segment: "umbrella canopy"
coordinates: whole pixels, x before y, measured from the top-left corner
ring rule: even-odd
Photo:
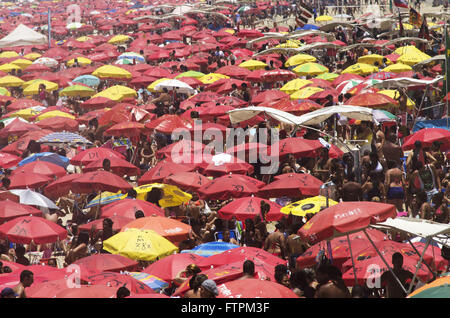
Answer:
[[[37,244],[53,243],[59,240],[63,240],[67,235],[67,230],[53,222],[47,220],[41,217],[33,216],[25,216],[23,217],[18,217],[1,225],[0,226],[0,237],[15,243],[24,244],[29,244],[33,242]]]
[[[350,74],[365,75],[371,74],[379,71],[378,67],[376,67],[370,64],[362,63],[362,62],[350,66],[346,68],[346,69],[342,71],[342,74],[346,74],[348,73]]]
[[[285,206],[279,211],[284,214],[290,214],[303,217],[309,214],[315,214],[321,211],[321,209],[326,207],[327,201],[326,197],[322,196],[317,196],[298,201]],[[329,199],[327,200],[330,207],[339,203],[333,200]]]
[[[29,189],[14,189],[9,191],[14,194],[19,196],[21,205],[22,204],[36,206],[52,209],[59,209],[59,207],[55,205],[55,203],[46,197],[42,195],[39,193],[32,191]]]
[[[21,166],[21,167],[16,169],[12,174],[13,175],[20,173],[24,173],[41,174],[51,178],[55,177],[59,178],[66,175],[66,170],[62,167],[58,165],[49,162],[43,161],[35,161]]]
[[[70,159],[66,157],[50,152],[40,152],[42,153],[37,153],[30,156],[24,159],[18,163],[19,168],[20,167],[27,164],[40,161],[41,162],[46,162],[54,164],[59,166],[65,169],[69,164]]]
[[[92,74],[93,75],[99,78],[103,78],[122,79],[129,79],[132,77],[131,73],[124,69],[116,66],[109,65],[105,65],[96,69]]]
[[[167,134],[171,134],[175,130],[178,128],[183,128],[187,129],[192,128],[192,124],[188,121],[182,119],[177,115],[171,115],[167,114],[162,116],[155,120],[149,122],[144,125],[148,129],[154,130],[163,133]]]
[[[141,272],[131,272],[126,274],[129,275],[134,279],[137,280],[152,290],[152,293],[145,293],[137,294],[142,296],[142,298],[164,298],[169,297],[159,293],[169,286],[170,284],[156,276]],[[134,296],[130,298],[136,298],[136,295],[132,295]]]
[[[63,131],[64,132],[55,132],[42,137],[37,141],[41,143],[52,144],[70,144],[75,145],[79,144],[84,145],[93,145],[90,141],[83,137],[75,133]]]
[[[139,210],[143,212],[145,217],[148,217],[153,215],[160,216],[165,216],[164,210],[151,203],[146,201],[141,200],[125,199],[116,201],[109,204],[105,206],[101,209],[101,218],[105,218],[110,217],[119,216],[132,219],[135,219],[135,212]]]
[[[103,242],[103,248],[107,251],[113,254],[119,254],[127,257],[131,259],[147,261],[153,261],[159,258],[172,254],[179,249],[169,241],[156,233],[156,232],[149,230],[128,229],[127,231],[121,232],[111,237]]]
[[[394,219],[397,215],[395,205],[373,202],[343,202],[326,209],[315,215],[299,230],[298,234],[304,239],[312,243],[318,242],[322,240],[344,235],[350,232],[355,232],[366,228],[368,225],[383,221],[390,217]]]
[[[138,194],[137,198],[142,200],[146,200],[148,194],[152,189],[157,188],[161,189],[163,193],[163,198],[158,201],[159,205],[163,208],[170,207],[179,206],[188,202],[192,199],[192,195],[182,191],[178,187],[171,185],[156,183],[151,184],[147,184],[139,186],[134,188]]]
[[[252,196],[248,197],[236,199],[222,207],[218,212],[218,214],[222,219],[226,219],[228,220],[234,217],[239,221],[244,221],[247,219],[254,219],[256,216],[260,216],[262,220],[271,221],[277,221],[281,219],[282,215],[280,212],[281,206],[271,201],[256,197]],[[270,209],[263,216],[261,209],[264,202]]]
[[[150,216],[137,219],[129,223],[123,227],[122,232],[132,228],[143,230],[152,230],[170,241],[175,244],[187,239],[191,230],[191,226],[188,225],[176,220],[164,217],[158,216]]]
[[[76,97],[90,97],[96,94],[96,91],[93,89],[85,86],[79,85],[73,85],[65,88],[59,92],[60,97],[61,96]]]
[[[4,153],[0,153],[0,167],[6,169],[17,166],[18,164],[22,159],[21,157],[16,156],[12,154]]]
[[[108,271],[109,272],[117,272],[126,270],[131,271],[138,267],[138,262],[136,261],[120,255],[108,254],[96,254],[85,257],[79,259],[73,263],[79,266],[83,269],[89,272],[95,272],[95,273]]]
[[[403,150],[410,150],[414,149],[414,144],[417,140],[421,142],[423,148],[430,147],[432,146],[433,142],[437,141],[443,144],[441,149],[447,149],[450,145],[450,131],[445,129],[437,128],[424,128],[422,129],[407,137],[407,138],[402,146]]]
[[[179,164],[171,162],[167,160],[164,160],[159,162],[142,176],[137,183],[140,185],[161,182],[167,177],[179,172],[188,172],[193,171],[195,167],[185,164]]]
[[[412,292],[407,298],[450,298],[450,276],[445,276],[436,279],[436,280],[421,287]]]
[[[173,185],[177,186],[186,191],[196,192],[200,188],[206,184],[210,182],[210,179],[199,173],[195,171],[191,172],[176,172],[168,176],[164,179],[164,183]]]
[[[310,140],[302,138],[296,137],[287,138],[277,142],[271,146],[269,153],[273,156],[278,156],[283,158],[290,154],[297,158],[302,157],[315,157],[318,151],[323,147],[321,143],[317,140]]]
[[[108,159],[112,157],[117,157],[124,160],[124,156],[118,152],[115,151],[111,149],[101,147],[99,148],[92,148],[82,151],[76,155],[70,160],[71,164],[76,165],[86,165],[92,162],[102,159],[102,160],[108,158]]]
[[[286,60],[285,65],[287,67],[297,66],[298,65],[310,62],[316,62],[317,58],[313,56],[308,54],[304,54],[300,53],[302,54],[297,54],[292,56]]]
[[[82,285],[78,288],[68,288],[57,293],[54,298],[116,298],[117,288],[100,285]]]
[[[30,206],[25,205],[9,200],[0,201],[0,224],[18,217],[31,215],[36,216],[42,216],[42,212],[39,210]]]
[[[322,181],[308,174],[294,174],[290,173],[277,176],[276,179],[271,183],[270,183],[259,190],[258,195],[259,195],[265,198],[271,197],[270,198],[285,196],[291,197],[308,196],[314,196],[319,194],[319,190],[323,183]]]
[[[122,191],[126,192],[132,189],[132,186],[122,178],[110,172],[106,171],[91,171],[83,174],[76,179],[72,181],[72,191],[79,193],[89,193],[101,191],[109,191],[113,192]]]
[[[208,257],[219,254],[223,252],[232,249],[240,247],[237,245],[224,242],[210,242],[208,243],[200,244],[193,249],[191,250],[184,250],[180,252],[183,253],[190,253],[205,257]]]
[[[43,129],[47,129],[50,130],[57,132],[63,131],[72,132],[78,132],[79,128],[79,122],[74,119],[63,117],[54,117],[52,118],[46,118],[36,123],[37,126]]]
[[[122,274],[114,272],[109,272],[104,272],[87,275],[82,278],[87,281],[92,285],[97,286],[99,285],[112,287],[117,289],[125,285],[132,293],[139,294],[145,294],[154,293],[153,289],[139,280],[135,278],[131,275],[126,274]]]
[[[42,174],[33,173],[33,172],[20,171],[10,176],[10,184],[9,189],[22,189],[27,188],[36,189],[41,187],[51,182],[54,179]]]
[[[305,76],[309,75],[313,76],[314,75],[318,75],[329,72],[328,68],[320,64],[312,62],[307,62],[296,67],[292,70],[298,75],[301,76]]]
[[[366,107],[381,107],[394,106],[398,104],[397,101],[383,94],[377,93],[362,93],[352,97],[348,100],[346,102],[347,105],[352,105]]]
[[[170,255],[154,262],[144,269],[143,273],[147,273],[153,275],[160,278],[165,281],[170,282],[176,277],[181,270],[185,270],[188,265],[192,264],[196,264],[201,261],[204,257],[199,255],[187,253],[185,254],[176,254]]]
[[[216,178],[211,181],[211,182],[200,188],[198,190],[200,197],[209,199],[210,200],[226,200],[230,198],[239,198],[249,196],[259,191],[260,188],[264,186],[264,183],[256,179],[243,175],[239,175],[227,175]]]
[[[140,174],[140,169],[134,165],[123,159],[116,157],[109,158],[111,171],[115,174],[119,176],[135,176]],[[89,172],[99,170],[103,168],[103,163],[104,159],[100,159],[90,163],[83,167],[83,172]]]
[[[175,91],[179,93],[186,94],[192,94],[196,91],[193,88],[184,82],[174,79],[169,79],[171,80],[166,80],[161,82],[156,85],[154,89],[157,91],[161,91],[165,88],[170,91]]]
[[[237,280],[225,283],[218,286],[219,294],[218,298],[289,298],[299,298],[293,291],[286,287],[278,283],[264,280],[254,279],[245,279],[243,280]]]
[[[108,218],[113,222],[113,231],[119,231],[127,224],[134,220],[135,219],[115,215]],[[104,219],[98,219],[88,223],[80,225],[78,229],[88,231],[93,231],[96,233],[101,230],[103,230]]]

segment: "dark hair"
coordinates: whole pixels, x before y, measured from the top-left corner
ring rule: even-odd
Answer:
[[[355,285],[352,289],[351,296],[353,298],[368,298],[368,292],[366,287],[364,286],[359,285]]]
[[[196,293],[201,286],[204,281],[208,279],[208,277],[204,274],[195,274],[189,281],[189,285],[192,290],[194,290]]]
[[[89,233],[85,231],[81,231],[78,236],[77,242],[77,246],[84,243],[85,244],[87,245],[89,242]]]
[[[18,255],[23,256],[25,254],[26,250],[24,246],[22,245],[18,245],[15,250],[16,254],[20,254]]]
[[[130,296],[130,290],[129,290],[124,286],[120,287],[117,291],[116,296],[118,298],[124,298]]]
[[[138,197],[137,196],[137,192],[135,191],[137,190],[131,189],[127,192],[127,197],[134,198]]]
[[[20,275],[20,282],[23,282],[26,278],[30,278],[28,277],[35,275],[29,270],[23,270]]]
[[[277,283],[281,284],[283,277],[287,275],[288,274],[287,270],[286,272],[275,272],[275,273],[274,277]]]
[[[2,183],[5,188],[9,188],[9,187],[11,183],[10,179],[8,178],[3,178],[2,181]]]
[[[136,219],[145,217],[144,212],[141,210],[137,210],[135,213],[135,217]]]
[[[250,260],[246,260],[243,264],[243,273],[253,276],[255,273],[255,266],[254,262]]]

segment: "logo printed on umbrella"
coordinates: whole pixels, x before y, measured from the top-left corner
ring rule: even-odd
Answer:
[[[360,209],[358,208],[354,209],[356,210],[346,211],[346,212],[334,215],[335,220],[336,219],[340,219],[349,217],[360,214],[362,213]]]

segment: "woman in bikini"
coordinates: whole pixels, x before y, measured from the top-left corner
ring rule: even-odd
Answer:
[[[387,162],[388,169],[386,173],[385,186],[387,190],[386,197],[386,202],[390,204],[395,204],[397,211],[404,211],[407,207],[403,208],[403,204],[405,197],[405,188],[406,182],[402,170],[399,169],[395,161],[391,160]]]

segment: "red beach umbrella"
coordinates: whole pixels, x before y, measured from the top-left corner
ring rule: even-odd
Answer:
[[[252,98],[252,103],[256,105],[259,104],[268,102],[272,102],[282,100],[289,100],[289,95],[279,90],[278,90],[272,89],[274,90],[266,90],[256,95]]]
[[[59,292],[55,296],[55,298],[116,298],[117,288],[100,285],[82,285],[78,288],[68,288]]]
[[[237,280],[225,283],[218,286],[219,294],[218,298],[234,298],[238,297],[243,298],[299,298],[293,291],[286,287],[282,285],[275,282],[265,280],[253,279],[245,279],[243,280]]]
[[[366,228],[368,225],[385,221],[388,217],[395,218],[397,214],[395,206],[390,204],[371,202],[342,202],[326,209],[314,215],[298,232],[301,237],[311,243],[315,243],[325,239],[341,236],[351,232],[356,232]]]
[[[94,286],[106,286],[115,288],[116,290],[122,286],[126,286],[132,293],[139,294],[150,294],[155,293],[151,288],[142,282],[134,278],[129,275],[113,272],[109,272],[105,271],[100,273],[91,274],[82,278],[89,282]]]
[[[71,159],[71,164],[76,165],[86,165],[94,161],[107,158],[109,159],[112,157],[117,157],[121,159],[125,159],[123,155],[113,150],[106,148],[98,147],[100,148],[92,148],[82,151],[75,156]]]
[[[201,174],[197,172],[178,172],[169,176],[164,179],[164,183],[174,185],[180,188],[185,191],[190,191],[195,192],[201,187],[210,182],[210,179]]]
[[[283,158],[290,154],[297,158],[302,157],[315,157],[318,150],[323,147],[321,143],[317,140],[310,140],[298,137],[289,138],[283,139],[271,146],[270,151],[271,156],[278,156],[281,158]]]
[[[265,216],[265,220],[270,221],[276,221],[281,219],[283,215],[280,213],[281,206],[271,201],[256,197],[252,196],[250,197],[240,198],[234,200],[223,207],[218,211],[218,215],[223,219],[230,219],[234,217],[239,221],[243,221],[247,219],[252,219],[258,215],[262,217],[261,212],[261,203],[264,202],[270,206],[270,210]]]
[[[109,158],[110,162],[111,172],[119,176],[135,176],[140,174],[140,169],[126,160],[116,157]],[[103,159],[99,159],[88,164],[82,168],[83,172],[90,172],[102,169],[103,167]]]
[[[24,244],[29,244],[33,242],[37,244],[53,243],[59,240],[65,239],[67,235],[67,230],[53,222],[47,220],[41,217],[33,216],[24,216],[15,218],[1,225],[0,226],[0,237],[15,243]]]
[[[126,192],[132,189],[132,186],[122,178],[110,172],[106,171],[91,171],[83,174],[76,179],[72,181],[72,191],[79,193],[89,193],[101,191],[106,191],[115,192],[122,191]]]
[[[405,150],[410,150],[414,149],[414,142],[418,141],[422,142],[422,148],[431,147],[434,141],[442,142],[443,144],[441,150],[447,149],[450,145],[450,131],[445,129],[437,128],[424,128],[420,130],[405,138],[404,145],[401,147]]]
[[[170,176],[179,172],[186,172],[194,170],[194,166],[190,165],[183,164],[179,164],[168,161],[160,161],[156,166],[152,168],[148,171],[139,179],[138,184],[141,185],[154,183],[158,183],[162,182],[165,178]]]
[[[44,192],[45,196],[46,196],[53,199],[57,199],[61,196],[65,195],[66,194],[70,191],[72,181],[78,178],[82,174],[76,173],[74,174],[69,174],[62,177],[56,180],[49,184],[45,187]]]
[[[35,125],[43,129],[48,129],[57,132],[63,131],[74,132],[74,133],[78,132],[79,128],[79,123],[77,120],[69,118],[63,117],[58,116],[58,117],[47,118],[39,121]]]
[[[269,198],[285,196],[291,197],[310,196],[315,196],[319,194],[320,186],[324,185],[322,181],[308,174],[293,174],[284,174],[276,177],[273,182],[261,188],[257,194],[265,198]]]
[[[119,136],[132,137],[136,137],[145,132],[146,128],[145,128],[144,124],[143,124],[136,122],[126,121],[128,122],[124,122],[116,124],[111,127],[104,132],[105,136]]]
[[[107,271],[116,272],[127,270],[128,271],[136,270],[138,266],[138,262],[125,257],[120,255],[110,254],[95,254],[90,256],[85,257],[78,260],[73,263],[77,265],[90,272],[103,272]]]
[[[183,128],[188,129],[192,127],[192,125],[189,121],[181,119],[178,115],[169,115],[167,114],[162,116],[157,119],[145,124],[145,128],[153,130],[163,133],[167,134],[171,134],[174,130]]]
[[[264,183],[256,179],[243,175],[234,174],[236,175],[228,175],[222,176],[212,180],[212,181],[199,189],[198,192],[201,198],[205,199],[214,200],[226,200],[232,197],[237,198],[249,196],[259,191],[260,188],[264,186]]]
[[[15,167],[19,162],[23,160],[23,158],[17,156],[12,154],[6,153],[1,153],[0,151],[0,167],[7,169],[13,167]]]
[[[22,171],[11,175],[10,178],[11,183],[10,184],[9,189],[26,189],[24,188],[36,189],[41,187],[51,182],[54,179],[45,175],[29,172]]]
[[[28,163],[20,167],[13,171],[11,175],[14,175],[18,173],[27,173],[40,174],[52,178],[56,177],[58,178],[63,177],[68,172],[62,167],[53,163],[44,161],[38,161],[40,160]]]
[[[38,209],[31,206],[25,205],[9,200],[0,201],[0,224],[5,222],[21,216],[27,216],[31,215],[36,216],[42,216],[42,212]]]
[[[191,264],[196,264],[205,258],[195,254],[188,253],[184,254],[178,254],[170,255],[159,260],[151,264],[142,271],[160,278],[165,281],[170,282],[175,278],[180,271],[186,269],[187,266]]]
[[[119,231],[127,224],[134,220],[134,219],[126,217],[115,215],[109,217],[113,222],[113,230],[115,231]],[[104,219],[98,219],[79,226],[79,230],[92,231],[95,227],[95,233],[96,233],[101,230],[103,230],[103,223]]]
[[[164,210],[153,204],[149,202],[141,200],[130,199],[124,198],[126,199],[116,201],[109,204],[101,208],[101,213],[100,218],[105,218],[109,217],[118,216],[135,219],[135,212],[139,210],[143,211],[144,216],[150,216],[154,215],[161,216],[165,216]]]

